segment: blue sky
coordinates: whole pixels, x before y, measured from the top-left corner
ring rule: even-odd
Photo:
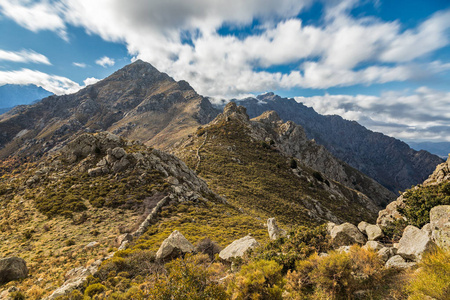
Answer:
[[[342,0],[245,0],[130,0],[0,0],[0,84],[37,84],[56,94],[70,93],[107,76],[137,58],[143,59],[178,80],[187,80],[200,94],[217,98],[242,97],[272,91],[282,96],[294,97],[324,114],[338,114],[348,119],[355,120],[370,128],[407,141],[450,141],[450,2],[446,0]]]

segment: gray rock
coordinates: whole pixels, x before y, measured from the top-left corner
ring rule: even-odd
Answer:
[[[122,157],[126,155],[126,151],[122,148],[121,147],[117,147],[113,149],[112,148],[111,154],[118,160],[122,158]]]
[[[246,236],[242,238],[234,241],[219,253],[219,257],[224,260],[227,260],[231,258],[238,257],[242,257],[247,250],[251,248],[259,247],[259,243],[252,237],[250,236]]]
[[[419,261],[424,253],[428,252],[432,250],[436,247],[435,243],[432,241],[430,236],[425,232],[412,225],[410,225],[405,228],[402,237],[399,242],[398,255],[402,256],[403,258],[415,261]]]
[[[431,225],[432,224],[428,223],[424,225],[421,230],[426,233],[430,236],[432,235],[432,230]]]
[[[96,241],[95,241],[88,243],[85,247],[85,249],[92,249],[100,245],[100,243]]]
[[[380,227],[376,225],[367,225],[365,229],[369,241],[373,241],[378,240],[384,236],[384,235]]]
[[[28,275],[28,269],[25,262],[22,258],[16,257],[7,257],[9,258],[0,259],[0,284],[3,284],[15,280],[26,278]]]
[[[129,242],[133,240],[133,236],[129,233],[125,233],[120,235],[115,239],[116,244],[120,246],[124,241],[128,241]]]
[[[418,263],[414,262],[407,262],[403,257],[399,255],[396,255],[392,257],[385,263],[386,268],[392,268],[405,269],[413,267]]]
[[[332,222],[328,222],[327,225],[327,232],[330,236],[331,234],[331,232],[334,227],[338,225]]]
[[[99,176],[103,174],[103,167],[94,167],[96,168],[92,168],[87,171],[89,176],[94,177]]]
[[[286,235],[286,231],[282,229],[277,226],[275,218],[269,218],[267,222],[269,237],[271,240],[275,240],[281,237],[287,236]]]
[[[366,234],[366,228],[369,224],[370,226],[370,224],[364,221],[362,221],[357,225],[359,226],[357,226],[360,231],[365,234]]]
[[[360,244],[362,245],[365,244],[366,240],[365,236],[361,233],[355,225],[349,223],[345,223],[340,225],[335,226],[331,231],[331,237],[334,247],[347,246],[347,245]]]
[[[377,251],[385,247],[384,246],[382,243],[381,243],[377,241],[369,241],[362,247],[366,249],[370,249],[376,251]]]
[[[377,253],[384,262],[388,261],[391,257],[395,256],[397,252],[397,249],[392,247],[384,247],[377,252]]]
[[[169,237],[164,240],[162,244],[158,250],[156,254],[156,260],[169,260],[177,257],[186,253],[194,252],[195,248],[179,231],[176,230],[171,233]]]
[[[430,219],[431,235],[434,242],[440,247],[444,249],[450,249],[450,205],[441,205],[435,207],[431,209],[430,214]]]

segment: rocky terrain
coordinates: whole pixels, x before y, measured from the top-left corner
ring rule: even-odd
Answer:
[[[353,121],[347,121],[336,115],[330,116],[320,115],[311,108],[297,102],[293,99],[283,98],[268,92],[255,98],[250,98],[239,100],[233,100],[239,105],[245,106],[250,117],[256,117],[269,110],[275,110],[283,121],[290,120],[303,127],[309,139],[314,139],[316,143],[322,145],[336,157],[369,176],[393,192],[402,191],[425,180],[438,164],[442,163],[442,159],[425,151],[416,151],[412,149],[405,143],[393,138],[369,130]]]

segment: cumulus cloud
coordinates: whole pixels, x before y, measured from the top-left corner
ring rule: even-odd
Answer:
[[[328,115],[333,114],[339,115],[347,119],[357,121],[370,129],[384,133],[405,140],[423,140],[450,141],[450,113],[448,109],[450,106],[450,92],[446,92],[430,89],[426,87],[421,87],[412,92],[405,91],[401,92],[395,91],[385,92],[381,96],[359,95],[329,95],[309,97],[295,97],[296,101],[304,103],[305,105],[313,107],[317,112]]]
[[[34,32],[42,30],[49,30],[57,32],[63,39],[68,40],[67,35],[65,22],[60,15],[64,9],[64,7],[62,3],[55,1],[49,1],[49,0],[33,2],[28,0],[2,0],[0,3],[0,12],[7,17],[13,20],[23,27]]]
[[[106,56],[104,56],[95,61],[95,63],[105,68],[108,67],[114,66],[115,62],[115,60]]]
[[[83,82],[85,85],[86,86],[94,84],[98,82],[99,81],[101,80],[93,77],[88,77],[90,78],[86,78]]]
[[[0,60],[24,63],[39,63],[49,65],[51,65],[49,59],[45,56],[32,50],[11,51],[1,50],[0,48]]]
[[[27,69],[24,69],[12,71],[0,71],[0,85],[9,84],[20,84],[24,85],[29,84],[33,84],[41,87],[53,93],[58,95],[70,93],[78,91],[81,88],[79,84],[65,77],[47,74],[39,71]]]
[[[84,68],[87,66],[85,63],[73,62],[72,64],[77,67]]]
[[[336,86],[345,86],[417,79],[421,69],[431,74],[449,70],[448,61],[428,63],[421,59],[436,50],[449,45],[450,10],[437,12],[414,28],[407,29],[398,21],[385,21],[372,17],[353,17],[348,11],[361,3],[357,0],[326,1],[322,21],[314,25],[306,24],[296,16],[316,0],[213,0],[171,0],[137,0],[133,1],[117,0],[69,0],[49,1],[3,0],[1,7],[4,15],[13,19],[21,25],[32,30],[48,29],[57,32],[65,31],[68,24],[85,28],[88,33],[100,35],[104,40],[125,43],[130,54],[146,61],[177,79],[186,79],[200,93],[209,96],[230,97],[276,89],[288,89],[297,87],[321,89]],[[251,24],[256,18],[261,26],[241,37],[219,34],[218,29],[223,26],[239,30]],[[26,15],[35,7],[41,16],[48,16],[48,20],[41,21],[33,17],[27,19]],[[268,71],[271,67],[288,66],[289,71],[281,72]],[[96,62],[104,67],[113,65],[111,61],[105,57]]]

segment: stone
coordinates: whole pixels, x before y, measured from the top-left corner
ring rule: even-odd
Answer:
[[[131,242],[133,240],[133,236],[129,233],[125,233],[120,235],[115,239],[116,244],[119,246],[125,241]]]
[[[381,243],[377,241],[369,241],[362,247],[366,249],[370,249],[376,251],[377,251],[385,247],[384,246],[382,243]]]
[[[377,253],[384,262],[388,261],[391,257],[395,256],[397,252],[397,249],[392,247],[384,247],[379,250],[378,251]]]
[[[336,224],[332,222],[328,222],[327,225],[327,232],[330,236],[331,234],[331,232],[334,227],[337,226]]]
[[[405,206],[403,195],[401,195],[394,201],[388,204],[384,210],[379,211],[378,216],[376,223],[378,225],[382,228],[386,227],[390,224],[396,221],[401,220],[407,220],[404,216],[399,213],[398,208],[401,208]]]
[[[359,226],[357,226],[360,231],[365,234],[366,234],[366,228],[369,224],[370,226],[370,224],[364,221],[362,221],[357,225]]]
[[[399,255],[396,255],[392,257],[385,263],[386,268],[392,268],[405,269],[413,267],[418,263],[414,262],[407,262],[403,257]]]
[[[431,209],[430,214],[430,218],[431,236],[433,241],[441,248],[449,250],[450,248],[450,205],[441,205],[435,207]]]
[[[112,148],[111,155],[112,155],[118,160],[119,160],[124,156],[126,155],[126,151],[122,148],[121,147],[117,147],[113,149]]]
[[[0,259],[0,285],[8,282],[25,278],[28,276],[28,269],[25,262],[22,258],[16,257],[7,257],[9,258]]]
[[[428,252],[432,250],[436,247],[435,243],[432,241],[430,236],[425,232],[412,225],[406,227],[400,240],[397,254],[408,260],[419,261],[424,253]]]
[[[287,236],[286,235],[286,231],[282,229],[277,226],[275,218],[269,218],[267,222],[269,237],[271,240],[275,240],[281,237]]]
[[[101,167],[97,167],[89,169],[88,168],[88,172],[87,170],[89,176],[94,177],[99,176],[103,174],[103,168]]]
[[[365,230],[369,241],[373,241],[378,240],[383,237],[384,237],[384,235],[381,229],[378,225],[369,225],[367,226],[366,226]]]
[[[176,230],[171,233],[169,237],[164,240],[162,244],[158,250],[156,254],[156,260],[170,260],[179,256],[183,255],[187,253],[191,253],[195,251],[194,246],[178,231]]]
[[[338,248],[337,251],[341,253],[345,252],[346,253],[350,252],[350,247],[352,246],[342,246]]]
[[[259,243],[253,237],[249,236],[246,236],[242,238],[234,241],[219,253],[219,257],[224,260],[229,260],[230,258],[241,257],[242,257],[247,250],[252,248],[259,247]]]
[[[88,243],[85,247],[85,249],[92,249],[100,245],[100,243],[96,241],[95,241]]]
[[[331,234],[330,234],[333,245],[336,247],[351,245],[356,244],[361,244],[361,245],[365,244],[366,240],[365,236],[361,233],[355,225],[348,223],[344,223],[336,226],[331,230]]]
[[[424,225],[421,230],[430,236],[432,235],[432,230],[431,225],[432,224],[428,223]]]

